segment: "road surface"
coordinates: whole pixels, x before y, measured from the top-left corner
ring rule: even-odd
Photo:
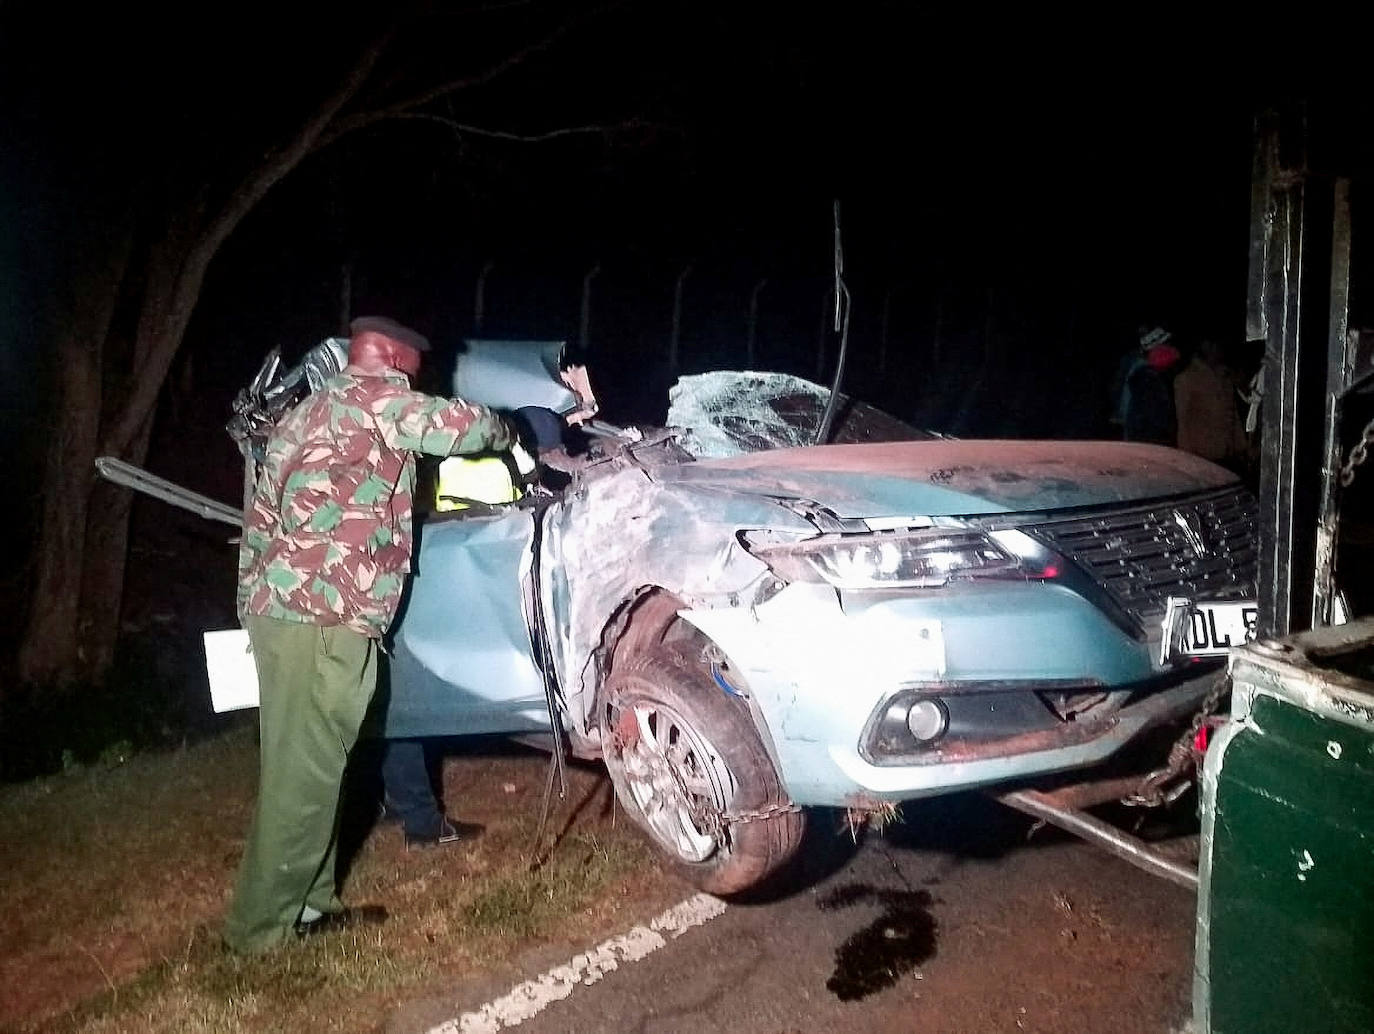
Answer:
[[[970,795],[904,806],[903,821],[857,846],[827,835],[812,842],[806,865],[788,892],[769,900],[712,907],[704,922],[658,940],[662,946],[621,965],[511,1028],[488,1005],[511,989],[476,977],[441,997],[399,1009],[390,1026],[394,1032],[517,1030],[521,1034],[738,1032],[765,1034],[921,1031],[925,1034],[981,1034],[994,1031],[1129,1034],[1169,1034],[1182,1028],[1190,1012],[1194,900],[1191,893],[1150,876],[1049,828],[1031,831],[1030,821],[982,797]],[[566,959],[546,955],[528,958],[522,976],[534,979]],[[825,812],[812,825],[829,825],[835,817]]]

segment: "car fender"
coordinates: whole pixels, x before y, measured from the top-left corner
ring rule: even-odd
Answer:
[[[736,532],[746,527],[774,527],[814,530],[803,518],[764,498],[658,482],[650,471],[632,467],[585,480],[548,514],[544,544],[540,557],[545,611],[551,635],[551,646],[571,726],[588,731],[596,692],[602,673],[598,655],[615,618],[650,585],[669,593],[690,607],[749,606],[771,578],[768,568],[739,543]]]

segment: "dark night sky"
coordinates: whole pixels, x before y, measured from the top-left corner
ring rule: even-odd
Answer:
[[[635,357],[662,344],[676,271],[696,262],[686,340],[700,361],[740,361],[744,297],[761,275],[774,282],[771,358],[803,370],[810,364],[829,260],[830,199],[842,199],[858,360],[871,363],[883,297],[898,286],[894,341],[914,398],[927,363],[937,295],[945,293],[949,340],[973,358],[951,372],[966,387],[979,364],[991,306],[999,351],[976,412],[1001,411],[1000,383],[1024,382],[1028,367],[1106,369],[1136,322],[1167,321],[1183,332],[1239,339],[1243,319],[1251,114],[1258,103],[1334,87],[1309,73],[1303,53],[1280,72],[1261,46],[1265,31],[1136,8],[1109,25],[1106,14],[1065,18],[871,1],[807,14],[793,5],[667,2],[619,4],[569,35],[556,50],[445,109],[462,121],[523,131],[642,118],[648,129],[533,146],[457,138],[440,126],[395,122],[308,159],[240,228],[215,261],[185,348],[225,381],[206,388],[213,409],[273,342],[298,350],[333,328],[342,263],[355,258],[356,307],[389,310],[444,338],[468,331],[475,271],[494,257],[491,318],[502,331],[559,336],[574,334],[579,279],[594,260],[604,262],[598,361],[613,394]],[[11,2],[0,8],[6,151],[2,262],[22,286],[0,311],[6,380],[35,377],[34,311],[83,237],[91,199],[132,196],[140,202],[234,168],[269,142],[331,84],[375,26],[325,7],[229,5],[128,10]],[[474,18],[453,18],[441,13],[404,31],[385,74],[414,79],[480,65],[562,9],[527,5]],[[1058,425],[1046,414],[1066,408],[1053,397],[1014,427],[962,413],[966,432],[1090,434],[1099,399],[1081,401],[1081,418]],[[1071,390],[1092,394],[1094,378],[1077,376]]]

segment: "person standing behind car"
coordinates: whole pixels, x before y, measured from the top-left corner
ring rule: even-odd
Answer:
[[[353,320],[347,367],[285,416],[272,431],[245,521],[239,560],[238,610],[251,642],[260,683],[261,761],[257,804],[224,930],[225,944],[238,953],[267,951],[291,936],[384,916],[379,910],[344,910],[336,893],[334,870],[342,776],[376,685],[378,645],[396,611],[411,557],[415,452],[441,456],[509,447],[515,437],[503,420],[484,407],[430,396],[409,389],[429,343],[421,334],[385,317]]]
[[[555,411],[538,406],[516,409],[510,421],[521,433],[508,449],[476,456],[452,456],[441,461],[436,488],[435,511],[445,513],[506,505],[522,499],[538,470],[530,450],[543,459],[562,446],[564,422]],[[426,738],[403,736],[383,739],[381,768],[384,815],[400,822],[406,847],[444,846],[469,839],[482,831],[480,825],[449,820],[435,794],[430,775],[430,756]],[[411,729],[420,721],[412,716],[414,699],[395,695],[394,690],[387,702],[387,724],[398,722]]]
[[[1139,355],[1126,372],[1122,389],[1120,412],[1124,440],[1174,446],[1177,432],[1171,378],[1181,356],[1172,342],[1172,335],[1161,327],[1141,331]]]
[[[1243,470],[1248,441],[1236,403],[1236,385],[1225,366],[1220,346],[1208,339],[1203,339],[1197,351],[1174,379],[1174,394],[1177,417],[1178,448],[1236,470]]]

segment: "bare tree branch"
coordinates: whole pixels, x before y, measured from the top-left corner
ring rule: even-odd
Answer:
[[[416,120],[433,122],[447,127],[458,133],[524,143],[536,143],[573,135],[602,134],[641,128],[647,125],[643,120],[635,118],[612,124],[598,124],[560,128],[533,134],[522,134],[506,131],[490,129],[461,123],[448,117],[424,112],[402,112],[387,117],[392,120]]]
[[[482,71],[437,85],[405,99],[374,109],[360,112],[340,119],[316,140],[315,149],[323,149],[341,137],[382,121],[396,118],[448,95],[484,85],[524,64],[533,57],[549,50],[575,28],[610,9],[606,7],[585,13],[562,23],[544,37],[508,55]]]
[[[277,182],[298,165],[300,161],[321,146],[321,139],[342,110],[353,100],[366,83],[395,34],[394,28],[389,28],[365,49],[340,85],[299,129],[291,141],[271,152],[253,173],[240,185],[208,230],[207,237],[214,239],[216,248],[239,222],[246,210],[256,204]]]
[[[326,147],[343,136],[384,120],[420,116],[416,109],[447,95],[488,83],[551,48],[578,26],[620,4],[613,3],[568,19],[544,37],[506,56],[481,72],[445,82],[406,99],[348,116],[340,115],[365,87],[395,34],[394,26],[379,36],[362,53],[336,90],[318,106],[287,143],[269,152],[229,196],[188,248],[166,290],[146,299],[139,318],[136,340],[144,345],[135,380],[101,447],[104,454],[123,455],[150,417],[201,290],[208,266],[223,242],[258,202],[308,155]],[[528,138],[532,141],[585,132],[605,132],[604,127],[577,127]],[[467,126],[467,133],[522,141],[522,136]]]
[[[291,140],[273,151],[240,183],[187,252],[167,297],[153,298],[140,313],[136,340],[147,345],[126,401],[101,447],[102,454],[122,456],[152,412],[201,289],[208,266],[221,244],[268,191],[319,146],[320,137],[342,109],[355,98],[368,79],[395,32],[388,29],[365,49],[335,91],[303,122]]]

